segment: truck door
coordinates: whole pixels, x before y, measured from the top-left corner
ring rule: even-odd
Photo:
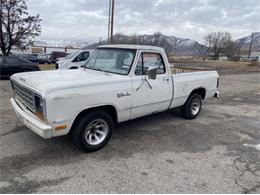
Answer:
[[[139,56],[134,75],[132,78],[133,92],[133,104],[131,116],[131,119],[150,114],[167,110],[171,101],[172,95],[172,86],[171,81],[170,74],[162,57],[161,53],[153,52],[141,52]],[[157,67],[157,77],[154,81],[148,78],[147,74],[149,67]]]

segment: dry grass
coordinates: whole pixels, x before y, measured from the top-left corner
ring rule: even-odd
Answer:
[[[41,70],[54,70],[55,68],[55,64],[39,64]]]
[[[249,64],[246,66],[256,67],[260,68],[260,62],[253,62]]]
[[[198,70],[216,70],[221,74],[239,74],[243,73],[260,72],[260,67],[259,62],[253,62],[255,63],[249,62],[242,62],[222,61],[179,61],[177,62],[173,62],[175,68],[187,69]]]

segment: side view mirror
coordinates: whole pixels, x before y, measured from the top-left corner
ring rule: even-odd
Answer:
[[[148,78],[154,80],[156,79],[156,69],[158,68],[154,67],[150,67],[148,70]]]

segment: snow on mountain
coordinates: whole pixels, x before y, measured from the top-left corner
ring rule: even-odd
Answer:
[[[207,47],[201,44],[196,41],[189,39],[180,38],[173,36],[167,36],[162,34],[144,35],[137,35],[131,36],[119,34],[115,34],[113,40],[114,38],[115,43],[126,44],[140,44],[155,45],[163,47],[167,50],[168,53],[180,56],[184,55],[199,56],[206,56],[207,54]],[[83,48],[86,49],[94,49],[99,46],[99,43],[94,43]],[[104,43],[105,44],[106,40]]]
[[[179,55],[185,55],[202,56],[206,56],[207,54],[207,48],[206,46],[201,44],[196,41],[190,39],[186,39],[172,36],[170,36],[168,40],[169,40],[169,42],[173,47],[171,48],[171,52],[175,53],[175,47],[176,47],[176,54]],[[176,42],[176,46],[175,46],[175,42]]]
[[[167,52],[181,56],[183,55],[202,56],[207,56],[207,48],[205,45],[201,44],[196,41],[189,39],[181,38],[173,36],[167,36],[162,34],[144,35],[139,35],[131,36],[119,34],[115,34],[114,39],[118,43],[133,44],[143,44],[163,46],[167,48]],[[99,43],[95,43],[90,45],[89,46],[87,41],[77,40],[72,41],[70,40],[40,40],[41,39],[34,41],[34,46],[60,47],[75,48],[94,49],[100,45]],[[248,51],[251,40],[251,35],[235,40],[241,46],[241,50]],[[252,47],[252,51],[260,51],[260,32],[254,33],[254,38]],[[103,44],[106,44],[107,41],[103,41]]]
[[[250,46],[251,40],[251,35],[244,37],[236,40],[237,43],[241,46],[241,50],[243,50],[248,51]],[[253,38],[252,51],[260,51],[260,32],[255,32]]]
[[[59,40],[55,41],[51,40],[36,40],[36,42],[35,40],[33,44],[34,46],[38,46],[55,47],[59,47],[76,48],[81,48],[87,45],[88,43],[89,42],[78,40],[71,41],[69,40]]]

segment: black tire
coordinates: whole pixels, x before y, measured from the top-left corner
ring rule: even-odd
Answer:
[[[94,111],[89,113],[88,113],[77,120],[72,130],[72,137],[74,142],[78,148],[85,152],[93,152],[98,150],[105,146],[110,139],[112,134],[113,125],[113,121],[109,114],[103,111]],[[93,122],[98,121],[98,120],[106,123],[108,128],[106,133],[102,141],[102,142],[96,144],[92,144],[89,142],[87,137],[96,137],[90,133],[88,133],[92,135],[88,136],[87,132],[90,131],[86,128],[90,127]]]
[[[192,93],[186,102],[181,108],[181,111],[184,118],[189,119],[195,119],[199,114],[201,110],[202,103],[202,99],[200,95],[195,93],[193,95]],[[194,107],[195,103],[196,103],[199,105]],[[198,109],[193,109],[196,108]]]

